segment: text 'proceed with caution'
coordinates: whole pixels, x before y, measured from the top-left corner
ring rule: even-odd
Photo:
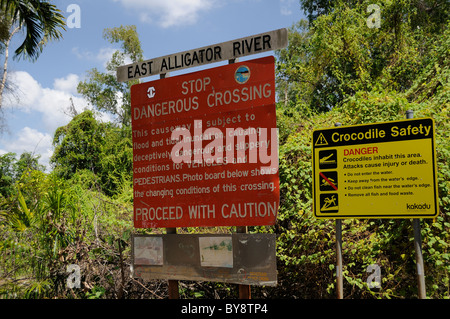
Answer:
[[[439,211],[437,191],[437,185],[434,132],[434,123],[432,119],[426,118],[374,124],[332,128],[313,131],[313,168],[314,212],[316,217],[337,219],[342,218],[435,218]]]

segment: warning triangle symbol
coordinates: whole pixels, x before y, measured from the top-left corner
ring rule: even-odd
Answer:
[[[315,143],[315,146],[323,146],[328,145],[328,143],[323,134],[321,132]]]

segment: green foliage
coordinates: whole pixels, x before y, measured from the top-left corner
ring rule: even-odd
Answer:
[[[301,1],[309,19],[309,25],[302,22],[291,28],[289,48],[278,52],[277,70],[278,98],[277,120],[280,131],[280,164],[279,168],[281,199],[278,221],[274,231],[278,236],[279,286],[272,293],[278,296],[294,296],[302,298],[335,298],[335,243],[334,222],[325,220],[317,220],[311,214],[311,137],[313,129],[328,128],[338,122],[344,125],[351,125],[405,119],[405,110],[412,109],[417,117],[433,117],[436,125],[438,180],[441,215],[435,220],[422,222],[422,230],[428,294],[429,298],[449,298],[449,199],[449,99],[449,58],[448,3],[437,1],[425,3],[402,1],[385,1],[380,4],[382,21],[380,29],[369,29],[366,24],[367,14],[365,10],[370,1],[347,2],[335,1]],[[343,222],[344,292],[345,298],[413,298],[417,296],[411,222],[407,220],[347,220]],[[365,283],[367,266],[377,263],[382,269],[382,289],[372,292]]]
[[[115,194],[118,190],[126,181],[130,180],[130,175],[132,164],[132,154],[131,131],[128,127],[122,129],[115,125],[110,123],[102,123],[96,120],[91,111],[86,111],[74,117],[68,125],[58,128],[55,134],[53,142],[55,150],[50,162],[54,164],[54,170],[57,175],[68,180],[83,170],[91,171],[96,180],[95,184],[99,186],[102,191],[109,195]]]
[[[316,110],[314,106],[310,106],[311,102],[311,95],[314,90],[317,76],[314,71],[310,66],[311,63],[310,44],[312,33],[309,29],[305,21],[301,20],[290,28],[288,34],[289,40],[287,48],[279,51],[276,54],[278,58],[276,64],[277,94],[278,100],[283,102],[284,107],[294,112],[293,108],[300,109],[302,114],[311,109]],[[327,109],[322,106],[318,106],[318,111]]]
[[[280,147],[280,164],[279,168],[281,197],[279,216],[274,232],[278,234],[277,251],[280,286],[270,293],[281,297],[294,296],[301,298],[335,298],[335,234],[333,221],[319,220],[312,216],[311,143],[312,130],[329,127],[338,122],[347,125],[403,119],[405,110],[414,106],[417,117],[428,116],[443,108],[441,104],[428,105],[423,109],[410,102],[402,95],[376,92],[363,92],[347,100],[342,106],[327,113],[317,115],[307,120],[301,120],[295,131],[290,131],[284,143]],[[343,224],[344,294],[347,298],[417,298],[415,271],[415,261],[412,226],[409,220],[345,220]],[[426,220],[421,223],[427,283],[427,293],[430,298],[448,298],[450,261],[448,252],[450,240],[449,236],[450,226],[449,202],[450,178],[448,166],[450,143],[448,137],[448,111],[438,116],[433,116],[436,122],[437,131],[438,181],[441,213],[436,220]],[[368,275],[365,269],[372,264],[378,264],[382,270],[382,288],[377,291],[371,291],[365,282]],[[278,120],[280,124],[287,120],[289,124],[292,118],[279,116]]]
[[[410,89],[430,56],[429,49],[447,27],[450,6],[447,1],[433,1],[426,3],[419,1],[384,1],[376,3],[380,6],[381,28],[368,28],[367,21],[369,14],[365,11],[373,1],[309,1],[300,1],[309,17],[309,23],[301,22],[291,28],[289,46],[278,54],[277,73],[279,80],[278,94],[280,99],[294,101],[296,106],[302,109],[306,107],[314,111],[324,111],[342,104],[346,98],[353,96],[358,92],[377,91],[391,91],[404,92]]]
[[[104,30],[104,38],[108,40],[111,43],[121,43],[122,50],[125,54],[129,55],[133,62],[138,62],[143,60],[143,53],[137,32],[136,26],[122,26],[114,28],[108,28]]]
[[[0,15],[0,43],[1,43],[5,42],[8,38],[9,37],[10,23],[6,18],[3,12],[1,12]],[[4,48],[0,48],[1,51]]]
[[[7,153],[0,156],[0,194],[6,197],[10,196],[12,192],[12,186],[14,177],[13,164],[15,157],[15,153]]]
[[[131,203],[112,199],[91,187],[96,180],[86,173],[76,175],[74,181],[85,180],[85,184],[61,179],[53,174],[46,174],[34,170],[14,186],[16,195],[0,202],[0,256],[2,260],[0,276],[0,297],[13,298],[40,298],[57,296],[63,298],[110,298],[124,292],[117,288],[116,283],[126,277],[121,271],[126,269],[123,264],[120,269],[117,265],[129,257],[128,245],[132,220],[131,213]],[[66,267],[71,264],[78,264],[83,270],[83,291],[69,291],[66,286],[67,275]]]
[[[86,111],[75,117],[67,126],[58,128],[53,139],[53,143],[55,150],[51,162],[55,164],[55,169],[63,178],[70,178],[76,171],[84,169],[91,170],[95,175],[99,170],[98,163],[100,159],[99,157],[101,145],[103,140],[101,124],[96,121],[91,111]]]
[[[35,156],[28,152],[24,152],[17,161],[16,154],[12,153],[7,153],[3,155],[0,155],[0,194],[6,198],[12,195],[14,183],[19,180],[31,171],[35,170],[42,171],[44,170],[44,167],[38,163],[40,156]]]
[[[15,232],[20,233],[24,232],[31,227],[32,227],[36,220],[35,214],[30,211],[20,190],[18,190],[17,197],[17,201],[18,203],[17,208],[12,210],[7,213],[3,210],[3,215],[5,219],[9,225]]]
[[[138,35],[135,26],[122,26],[115,28],[105,29],[103,36],[112,44],[117,43],[121,43],[122,51],[118,50],[114,52],[111,60],[107,62],[106,72],[102,72],[94,68],[88,72],[87,80],[80,82],[77,88],[78,92],[100,111],[111,113],[122,126],[131,126],[131,120],[130,87],[139,81],[132,81],[120,83],[116,79],[116,68],[125,63],[125,58],[128,57],[134,62],[143,61],[143,54]]]

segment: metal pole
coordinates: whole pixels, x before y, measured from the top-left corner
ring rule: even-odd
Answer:
[[[337,258],[336,263],[337,261],[336,270],[336,284],[337,298],[339,299],[343,299],[343,285],[342,264],[342,222],[339,218],[336,221],[336,256]]]
[[[177,280],[168,280],[168,287],[169,299],[179,299],[179,284]],[[176,228],[166,228],[166,233],[169,234],[176,234],[177,232]]]
[[[250,285],[238,285],[239,293],[239,299],[251,299],[251,289]],[[245,226],[237,226],[236,228],[236,232],[239,233],[247,233],[247,227]],[[232,59],[228,60],[228,63],[231,64],[238,62],[238,58],[234,58],[236,59]]]
[[[335,224],[336,232],[336,286],[337,298],[339,299],[343,299],[343,286],[342,263],[342,220],[338,219],[336,219],[336,226]],[[341,123],[335,123],[335,127],[341,126]]]
[[[418,290],[418,294],[420,299],[426,299],[425,277],[422,250],[421,228],[420,223],[420,219],[416,218],[413,219],[414,241],[414,245],[416,256],[416,268],[417,272]],[[406,118],[411,120],[414,116],[414,112],[411,110],[406,110]]]
[[[251,289],[250,285],[238,285],[239,293],[239,299],[251,299]],[[247,227],[245,226],[237,226],[236,228],[236,232],[239,233],[247,233]],[[228,60],[228,63],[231,64],[238,62],[238,58],[234,58],[236,59],[232,59]]]
[[[238,285],[239,293],[239,299],[251,299],[251,286],[249,285]],[[237,227],[236,228],[236,232],[239,233],[247,233],[247,227],[245,226],[239,226]]]
[[[413,219],[414,237],[414,244],[416,255],[417,278],[418,282],[418,293],[420,299],[426,299],[425,277],[422,251],[421,228],[420,223],[420,219],[415,218],[417,219]]]
[[[169,299],[179,299],[179,284],[177,280],[168,280],[168,287]],[[166,228],[166,233],[169,234],[175,234],[177,233],[177,229],[175,228]],[[160,74],[160,79],[163,79],[169,76],[169,73],[162,73],[164,74]]]

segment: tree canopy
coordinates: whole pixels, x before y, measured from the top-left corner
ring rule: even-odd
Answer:
[[[297,101],[298,106],[302,105],[314,111],[325,111],[342,104],[346,97],[354,96],[356,92],[380,89],[405,92],[413,85],[429,58],[429,49],[448,27],[449,7],[448,1],[385,1],[380,4],[380,15],[381,23],[379,28],[368,27],[367,21],[370,15],[366,10],[372,1],[308,1],[300,1],[310,20],[301,22],[291,28],[289,46],[280,52],[278,62],[279,90],[284,87],[284,93],[281,98],[290,97],[290,101]],[[289,83],[288,89],[284,83]]]
[[[97,110],[107,112],[114,116],[121,125],[130,126],[131,122],[130,87],[138,81],[132,81],[123,83],[116,81],[116,68],[125,63],[125,59],[128,58],[133,62],[137,62],[143,60],[143,54],[135,26],[122,26],[115,28],[105,29],[103,36],[111,43],[121,43],[122,50],[116,50],[113,55],[111,60],[107,62],[106,72],[102,72],[95,68],[88,72],[88,78],[78,84],[78,92],[84,96]]]

